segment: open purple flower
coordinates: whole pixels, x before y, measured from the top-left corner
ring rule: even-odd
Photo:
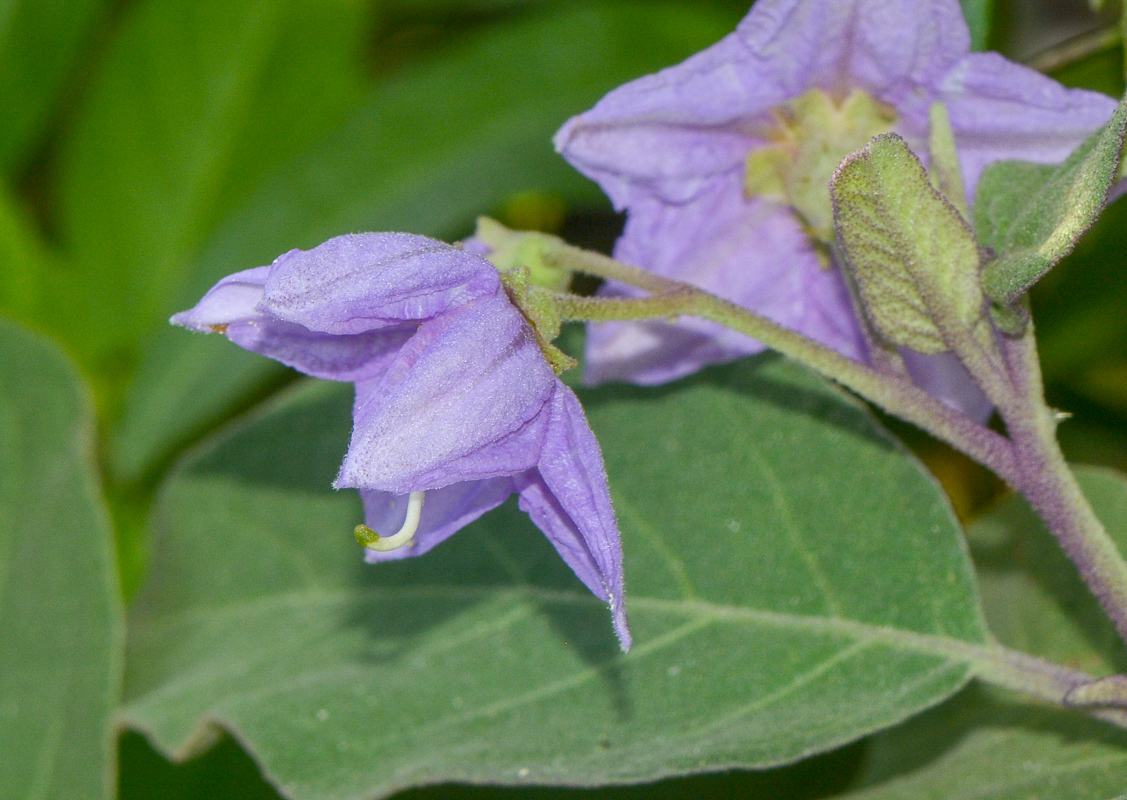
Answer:
[[[1116,102],[1101,94],[1067,88],[993,53],[969,53],[969,35],[957,0],[759,0],[734,33],[683,63],[615,89],[589,111],[569,121],[555,137],[557,149],[578,169],[598,182],[629,219],[614,253],[620,259],[697,285],[772,318],[854,358],[867,358],[847,288],[833,262],[829,178],[840,160],[878,134],[894,130],[926,159],[929,107],[938,100],[948,108],[967,189],[971,195],[985,165],[999,159],[1058,162],[1110,117]],[[688,374],[704,365],[759,351],[759,343],[710,323],[687,318],[675,324],[655,321],[592,324],[589,331],[587,380],[594,383],[615,379],[654,384]],[[957,404],[969,379],[958,363],[936,363],[910,353],[909,366],[922,386]],[[629,294],[627,287],[608,286],[606,292]]]
[[[622,555],[601,453],[577,399],[547,364],[530,324],[508,298],[494,266],[479,256],[418,235],[388,233],[340,236],[309,251],[291,250],[269,265],[229,275],[212,288],[194,309],[175,315],[171,322],[204,332],[222,332],[235,343],[316,377],[355,383],[354,430],[336,485],[360,489],[368,527],[378,531],[402,531],[390,537],[371,536],[369,562],[422,554],[517,492],[520,504],[592,593],[609,603],[623,649],[631,644],[623,601]]]

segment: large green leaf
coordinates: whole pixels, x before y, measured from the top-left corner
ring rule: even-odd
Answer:
[[[197,265],[193,283],[180,299],[181,308],[193,305],[210,285],[227,273],[266,263],[293,247],[309,248],[334,235],[361,230],[406,230],[445,238],[468,234],[473,220],[515,192],[532,189],[559,193],[573,200],[594,197],[597,190],[552,151],[551,135],[570,115],[580,112],[617,84],[683,58],[725,34],[730,17],[699,5],[664,3],[563,6],[504,25],[378,87],[352,120],[303,158],[288,167],[223,226]],[[115,472],[134,479],[172,446],[236,407],[257,387],[278,374],[273,364],[171,329],[157,338],[147,354],[112,455]]]
[[[110,717],[118,699],[121,663],[121,615],[108,517],[100,497],[92,453],[93,414],[75,373],[55,347],[0,320],[0,632],[0,798],[82,800],[111,797],[114,750]]]
[[[0,0],[0,119],[0,174],[9,173],[20,166],[50,120],[53,105],[89,35],[91,27],[107,4],[106,0],[70,0],[64,3],[39,0]]]
[[[297,798],[376,796],[407,785],[439,781],[590,784],[644,780],[671,774],[788,762],[899,721],[955,691],[969,675],[962,655],[985,637],[957,524],[934,481],[854,403],[796,366],[765,356],[659,389],[614,388],[584,394],[591,423],[603,446],[624,543],[634,649],[619,653],[606,607],[589,594],[511,501],[423,558],[371,567],[363,565],[350,531],[362,513],[354,494],[328,491],[349,437],[349,387],[307,384],[197,452],[178,470],[161,494],[154,570],[132,618],[125,719],[167,751],[182,757],[208,745],[215,725],[231,730],[285,794]]]
[[[896,800],[967,797],[983,800],[1111,800],[1127,790],[1127,733],[1079,713],[1055,710],[1023,702],[999,692],[976,688],[951,702],[871,741],[868,763],[860,780],[871,788],[845,796],[850,800]],[[1005,645],[1100,674],[1123,670],[1127,662],[1123,644],[1070,563],[1024,501],[1012,496],[970,529],[990,628]],[[1127,550],[1127,480],[1111,470],[1078,469],[1078,480],[1114,539]]]
[[[359,51],[365,30],[362,0],[144,0],[130,7],[62,152],[59,191],[61,232],[74,257],[74,279],[59,302],[74,298],[58,319],[77,353],[99,372],[136,354],[138,336],[164,320],[185,270],[219,219],[260,184],[262,176],[302,151],[362,97]]]

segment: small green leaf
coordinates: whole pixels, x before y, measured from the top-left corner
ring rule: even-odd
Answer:
[[[447,239],[469,234],[474,220],[514,193],[533,188],[560,194],[571,201],[600,202],[598,188],[566,164],[552,149],[551,135],[569,116],[584,110],[615,85],[682,59],[726,33],[727,17],[697,3],[651,2],[643,6],[629,3],[559,4],[529,18],[506,22],[374,88],[366,104],[341,128],[281,172],[222,226],[195,266],[191,283],[179,298],[179,309],[191,307],[223,275],[270,261],[293,247],[309,248],[336,234],[365,230],[406,230]],[[219,342],[169,329],[152,339],[131,395],[119,436],[111,444],[111,464],[116,475],[133,480],[176,445],[230,413],[284,372],[275,364]],[[583,42],[583,58],[575,58],[575,42]]]
[[[841,800],[908,800],[968,797],[984,800],[1104,800],[1120,796],[1127,783],[1127,733],[1075,711],[1055,710],[1025,702],[998,691],[977,687],[949,703],[871,741],[861,782],[867,789],[846,795]],[[1127,652],[1111,624],[1047,530],[1023,499],[1010,497],[968,531],[977,564],[990,629],[1003,644],[1065,665],[1103,675],[1127,669]],[[1127,551],[1127,479],[1110,469],[1079,468],[1076,477],[1111,536]]]
[[[975,222],[981,245],[993,249],[997,257],[983,268],[982,280],[983,290],[994,301],[1003,305],[1011,305],[1072,250],[1101,212],[1111,186],[1117,177],[1127,122],[1127,101],[1123,101],[1107,125],[1091,137],[1057,167],[1009,161],[998,162],[987,167],[978,184],[975,205]]]
[[[125,719],[164,750],[181,757],[207,746],[213,725],[230,729],[289,798],[377,797],[409,785],[442,781],[587,785],[650,780],[666,775],[788,762],[896,722],[950,694],[966,681],[967,666],[948,649],[985,641],[968,563],[950,507],[932,479],[855,403],[799,367],[763,356],[656,390],[620,387],[584,393],[585,405],[603,448],[623,537],[634,649],[619,653],[606,607],[591,596],[512,502],[420,558],[366,567],[351,532],[362,511],[354,494],[328,490],[348,441],[350,388],[320,383],[304,386],[193,455],[165,487],[157,517],[160,532],[151,584],[137,602],[131,629]]]
[[[10,175],[22,166],[57,111],[55,104],[97,21],[108,4],[107,0],[68,0],[64,3],[39,0],[5,0],[0,6],[0,112],[4,121],[0,126],[0,175]]]
[[[122,627],[109,520],[100,495],[93,458],[94,416],[75,372],[55,347],[0,319],[0,632],[0,796],[13,799],[94,800],[112,797],[115,751],[112,720],[120,685]]]
[[[837,232],[869,318],[886,341],[925,353],[939,353],[949,350],[968,335],[988,344],[991,333],[978,280],[979,256],[973,233],[952,204],[931,186],[925,169],[899,136],[886,133],[843,161],[831,183]]]

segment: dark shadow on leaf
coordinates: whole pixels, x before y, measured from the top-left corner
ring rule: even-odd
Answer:
[[[608,403],[640,403],[655,402],[673,394],[703,388],[739,394],[767,403],[789,413],[798,414],[835,427],[852,436],[862,438],[885,449],[896,448],[895,440],[885,432],[859,401],[844,398],[842,393],[812,373],[776,353],[770,352],[718,366],[709,367],[681,380],[658,386],[641,387],[624,384],[613,384],[581,391],[580,396],[584,406],[593,408]]]
[[[620,654],[607,608],[597,601],[574,603],[536,600],[537,593],[572,593],[586,601],[590,595],[539,530],[517,509],[515,497],[421,557],[377,564],[364,564],[362,548],[353,544],[355,555],[346,582],[356,588],[356,600],[338,623],[342,629],[363,629],[367,638],[363,660],[384,663],[406,655],[425,634],[487,598],[489,588],[508,589],[527,587],[539,610],[588,664],[599,667],[620,715],[628,715],[629,702],[615,658]],[[252,418],[192,465],[192,476],[220,476],[233,483],[313,496],[329,495],[351,434],[351,385],[308,382]],[[328,573],[341,569],[335,560],[321,567]],[[335,534],[351,538],[349,530]]]
[[[630,701],[617,659],[620,653],[609,610],[592,596],[561,559],[546,538],[517,507],[516,498],[511,499],[421,557],[371,565],[358,562],[356,583],[379,591],[380,600],[358,602],[342,625],[364,628],[371,644],[364,660],[382,662],[406,654],[425,632],[468,610],[468,606],[486,600],[489,589],[528,591],[528,599],[550,622],[564,643],[575,650],[587,664],[597,668],[611,695],[617,715],[624,720],[629,717]],[[575,595],[578,600],[544,598],[544,594]],[[403,599],[394,598],[394,587],[403,587]],[[420,601],[418,592],[428,593],[429,600]]]
[[[881,734],[883,748],[872,752],[865,784],[869,785],[911,775],[951,755],[952,751],[965,745],[968,738],[980,733],[991,733],[990,747],[998,748],[996,736],[1010,728],[1016,736],[1023,733],[1044,735],[1062,743],[1096,743],[1119,748],[1127,747],[1127,732],[1077,711],[1054,708],[1025,701],[1019,697],[973,683],[952,699],[912,719],[890,732]]]

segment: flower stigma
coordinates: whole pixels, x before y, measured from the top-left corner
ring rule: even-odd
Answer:
[[[383,552],[395,550],[412,544],[414,535],[418,528],[425,495],[424,491],[410,492],[407,508],[406,517],[399,531],[392,535],[382,537],[376,532],[364,524],[356,525],[355,534],[357,541],[367,549]]]
[[[746,160],[744,190],[748,197],[760,196],[790,205],[800,217],[808,233],[821,244],[828,246],[834,239],[833,212],[828,187],[834,171],[847,155],[865,146],[874,136],[892,131],[897,118],[895,110],[860,90],[854,90],[840,103],[822,89],[813,89],[771,110],[773,121],[763,134],[769,143],[752,151]]]

